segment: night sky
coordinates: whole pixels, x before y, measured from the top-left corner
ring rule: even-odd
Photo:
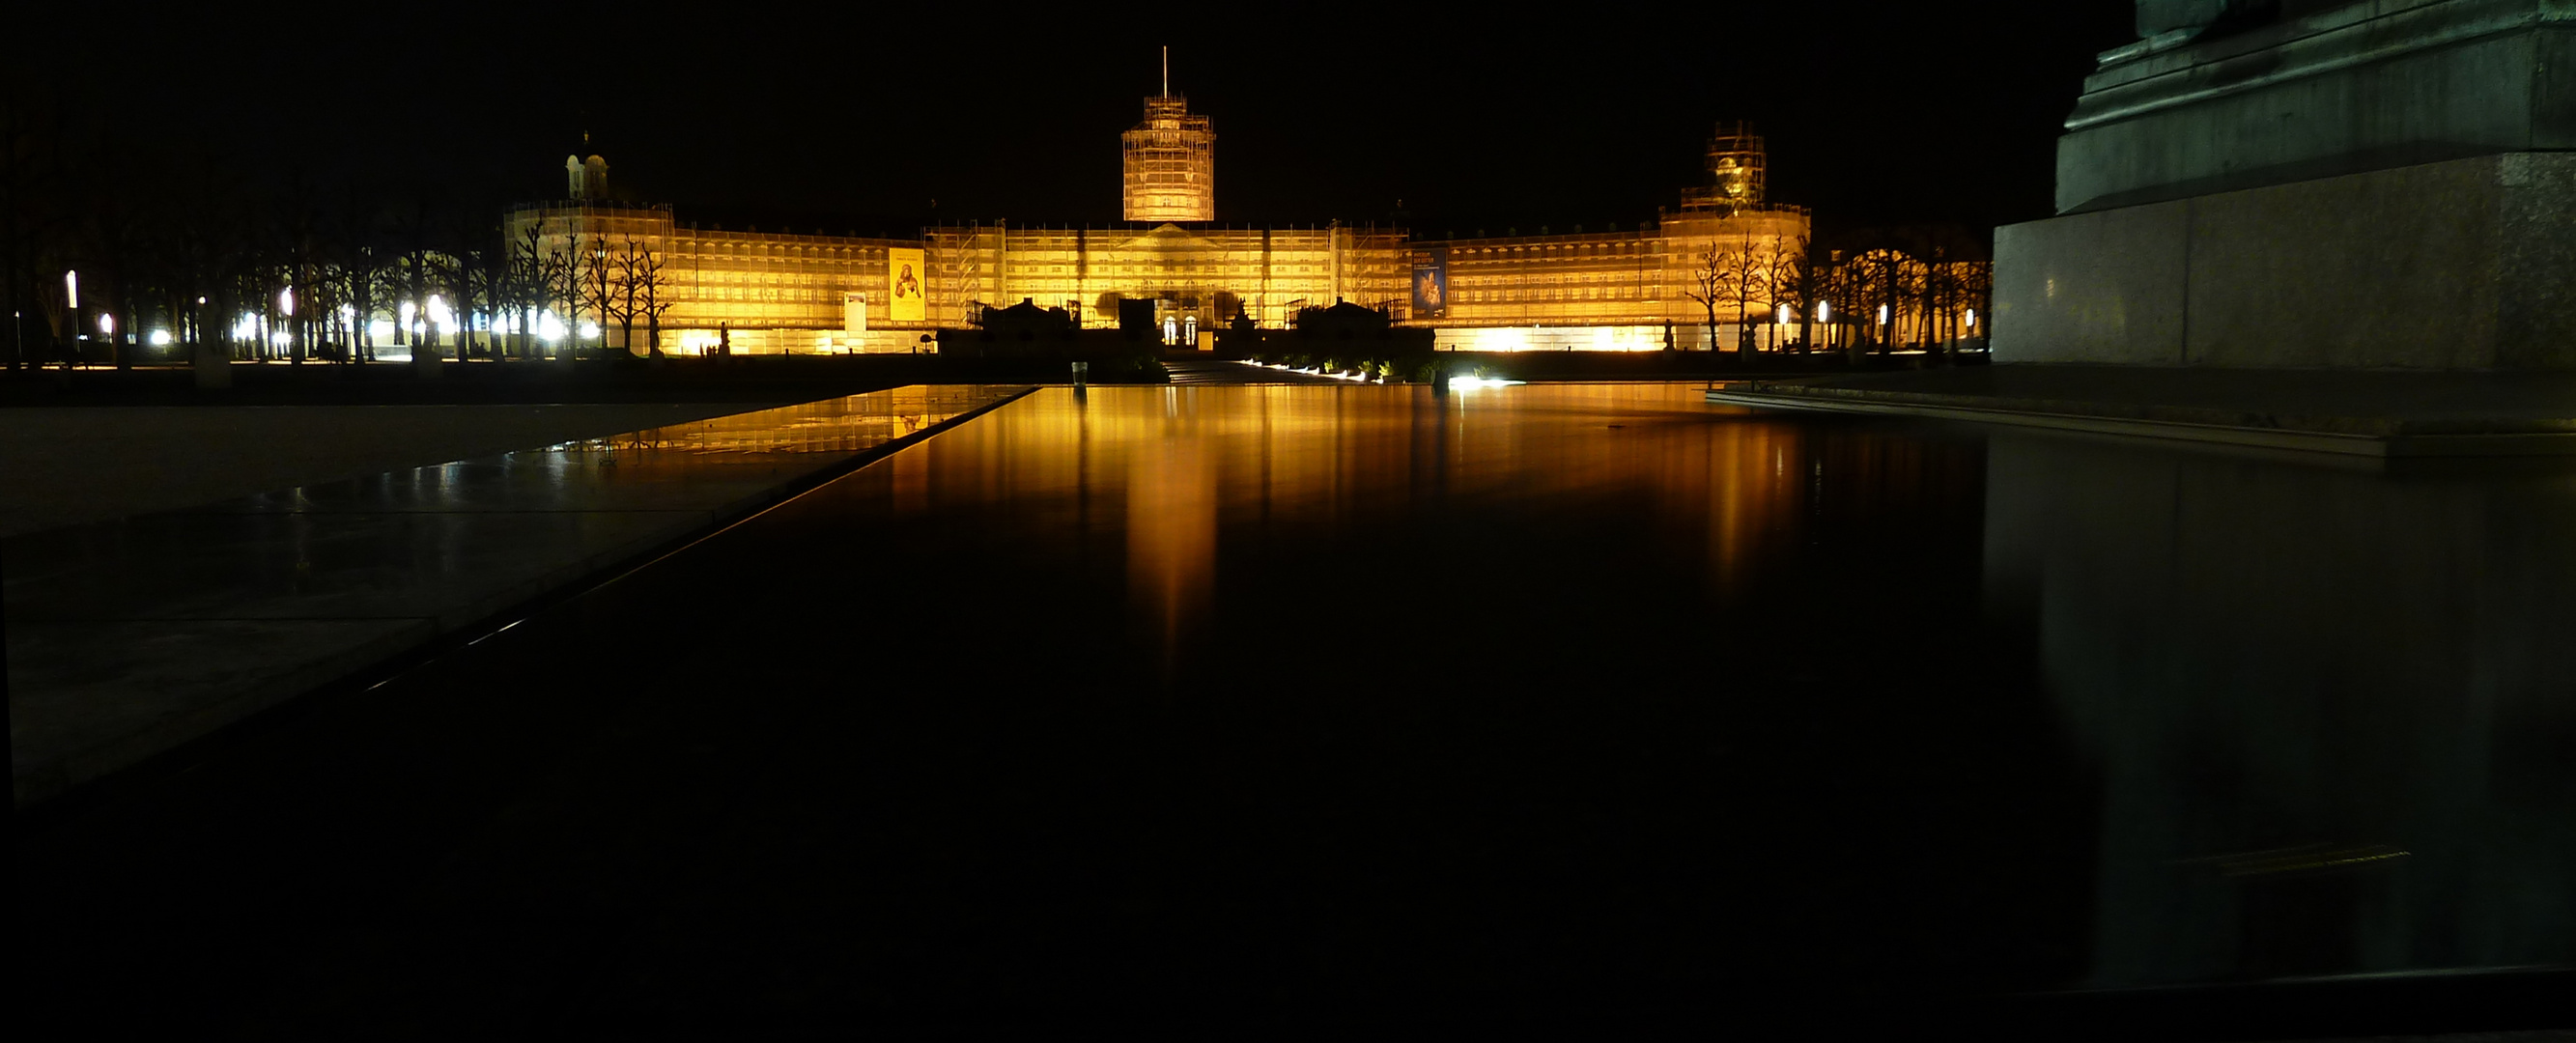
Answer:
[[[1194,13],[1173,30],[1144,23],[1141,6],[1069,10],[1014,23],[990,11],[889,20],[877,6],[763,8],[756,5],[361,6],[307,22],[201,6],[190,13],[102,5],[43,16],[77,19],[29,38],[116,41],[91,60],[65,62],[75,48],[32,47],[39,77],[75,68],[71,120],[150,147],[171,176],[213,169],[254,182],[286,176],[426,184],[478,201],[559,195],[562,160],[587,128],[622,194],[678,204],[682,218],[905,235],[927,221],[1116,222],[1119,135],[1157,84],[1157,45],[1173,46],[1173,86],[1216,125],[1219,217],[1232,224],[1398,221],[1425,235],[1636,226],[1698,178],[1701,146],[1715,120],[1750,118],[1770,138],[1772,199],[1811,206],[1825,230],[1900,223],[1957,223],[1978,229],[2047,214],[2054,137],[2096,52],[2130,39],[2131,4],[2117,0],[2014,0],[1976,4],[1723,4],[1628,8],[1583,2],[1513,10],[1482,4],[1281,9],[1274,19]]]

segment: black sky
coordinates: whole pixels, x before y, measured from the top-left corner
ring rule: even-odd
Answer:
[[[1648,219],[1698,175],[1699,151],[1715,120],[1750,118],[1771,140],[1771,198],[1811,206],[1826,228],[1925,221],[1986,227],[2048,213],[2054,137],[2094,53],[2127,40],[2132,5],[2118,0],[2007,0],[1974,4],[1701,4],[1669,8],[1578,3],[1216,9],[1172,30],[1142,24],[1141,5],[1028,15],[930,4],[899,18],[886,6],[651,5],[359,6],[320,15],[106,5],[70,10],[30,39],[115,41],[92,61],[75,47],[35,48],[39,75],[72,70],[74,111],[171,162],[216,155],[231,174],[447,182],[462,196],[536,198],[560,192],[562,160],[588,130],[622,190],[679,205],[682,215],[902,234],[935,217],[1055,224],[1117,220],[1117,137],[1156,88],[1157,46],[1172,45],[1174,89],[1216,122],[1219,217],[1230,223],[1386,222],[1400,213],[1422,234],[1599,227]]]

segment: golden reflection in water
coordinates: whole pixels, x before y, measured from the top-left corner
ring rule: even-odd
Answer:
[[[1131,612],[1170,652],[1211,607],[1220,534],[1246,529],[1305,533],[1459,506],[1545,515],[1551,524],[1652,529],[1673,551],[1673,569],[1723,588],[1743,585],[1749,569],[1794,538],[1836,449],[1799,425],[1739,408],[1706,404],[1699,386],[1684,384],[1569,384],[1482,389],[1435,397],[1427,387],[1204,386],[1046,389],[889,460],[896,510],[903,512],[995,508],[1040,532],[1123,537]]]
[[[1015,392],[1008,386],[957,385],[910,385],[893,389],[683,422],[606,437],[571,441],[544,448],[542,452],[652,451],[709,454],[810,453],[855,453],[907,435]]]
[[[1130,604],[1162,652],[1164,675],[1170,678],[1186,631],[1202,619],[1212,599],[1218,530],[1217,479],[1205,441],[1192,435],[1184,418],[1167,415],[1162,437],[1147,437],[1135,443],[1126,465],[1126,538]]]

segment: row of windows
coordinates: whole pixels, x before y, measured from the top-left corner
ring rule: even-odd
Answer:
[[[1638,287],[1612,288],[1585,287],[1577,288],[1515,289],[1503,290],[1461,290],[1453,293],[1452,302],[1461,304],[1577,300],[1623,300],[1640,301],[1661,300],[1660,294],[1651,294]]]

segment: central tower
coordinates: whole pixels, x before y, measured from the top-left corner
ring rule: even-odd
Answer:
[[[1213,222],[1213,134],[1207,116],[1190,116],[1185,99],[1173,97],[1169,92],[1168,49],[1163,50],[1163,93],[1144,100],[1144,121],[1122,135],[1124,220],[1135,222]]]

